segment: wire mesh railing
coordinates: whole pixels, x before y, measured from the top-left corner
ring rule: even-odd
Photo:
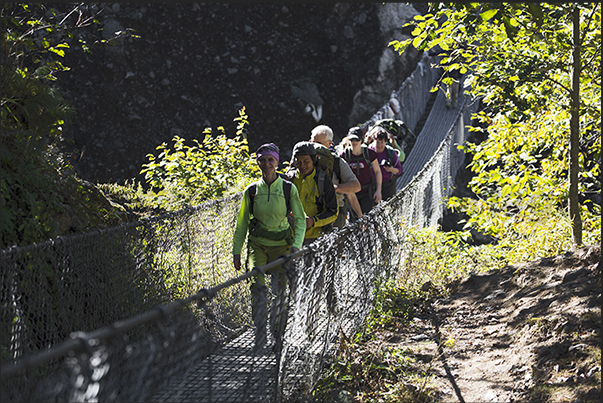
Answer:
[[[350,336],[360,329],[370,311],[375,293],[383,282],[395,275],[405,256],[404,241],[409,227],[434,225],[443,213],[443,198],[449,195],[460,156],[455,144],[461,144],[474,104],[464,103],[447,128],[438,148],[393,199],[379,204],[363,218],[321,238],[295,254],[243,275],[232,268],[232,234],[242,193],[193,208],[103,230],[2,251],[0,257],[2,371],[1,400],[12,402],[47,401],[208,401],[306,401],[342,334]],[[287,269],[289,284],[287,323],[281,345],[270,343],[261,351],[254,351],[248,279],[259,271],[268,271],[281,262]],[[391,99],[423,87],[427,94],[440,73],[423,69],[430,62],[427,58]],[[424,110],[409,111],[404,119],[417,122]],[[428,102],[426,94],[416,102]],[[404,277],[413,282],[412,273]]]
[[[348,339],[360,330],[372,307],[374,297],[380,286],[395,277],[403,284],[411,288],[428,280],[418,271],[401,273],[399,269],[407,256],[405,240],[410,229],[437,225],[444,212],[444,199],[452,193],[454,186],[454,174],[464,160],[462,151],[456,148],[465,135],[464,121],[469,121],[472,113],[476,111],[477,104],[466,104],[455,116],[454,123],[435,152],[409,184],[399,191],[392,199],[378,204],[360,220],[349,224],[340,231],[323,236],[311,244],[303,258],[292,262],[297,276],[279,369],[280,390],[284,401],[305,401],[310,399],[312,389],[318,380],[325,365],[333,357],[339,338],[345,335]]]

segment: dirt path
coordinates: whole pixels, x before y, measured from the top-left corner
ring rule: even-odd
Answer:
[[[387,345],[401,344],[423,360],[423,372],[433,375],[428,386],[433,397],[442,402],[497,402],[540,401],[547,402],[600,401],[601,395],[600,339],[601,287],[600,244],[557,257],[504,268],[494,273],[472,276],[460,283],[449,298],[432,301],[414,321],[412,326],[399,334],[391,334]]]

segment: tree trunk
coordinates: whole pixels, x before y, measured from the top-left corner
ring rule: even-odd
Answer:
[[[580,81],[581,59],[580,55],[581,51],[580,36],[580,9],[576,5],[573,11],[573,41],[572,68],[572,78],[570,112],[571,112],[570,125],[569,181],[569,214],[572,225],[573,243],[575,248],[582,246],[582,224],[580,212],[578,183],[579,163],[579,149],[580,127],[579,121],[580,107]]]

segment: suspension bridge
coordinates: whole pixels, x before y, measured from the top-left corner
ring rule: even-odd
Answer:
[[[246,273],[236,272],[231,263],[232,234],[242,193],[178,211],[115,227],[2,250],[0,257],[2,348],[1,390],[3,402],[294,402],[311,400],[312,389],[333,357],[340,337],[351,337],[360,330],[371,309],[376,290],[388,280],[396,277],[422,283],[421,273],[399,273],[407,254],[404,240],[411,229],[437,225],[444,212],[443,199],[452,193],[456,171],[464,165],[464,153],[456,148],[466,138],[472,114],[477,111],[478,103],[459,95],[458,108],[447,109],[443,92],[429,92],[443,72],[430,66],[434,60],[426,54],[414,72],[364,126],[383,118],[403,119],[417,135],[397,183],[398,193],[390,200],[380,203],[361,219],[323,237],[298,252]],[[281,264],[286,268],[289,280],[288,309],[270,313],[285,318],[286,326],[279,344],[271,340],[262,351],[254,351],[249,286],[251,276],[267,272]]]

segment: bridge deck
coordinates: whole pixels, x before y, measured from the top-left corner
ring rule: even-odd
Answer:
[[[202,361],[187,373],[184,378],[176,380],[154,396],[150,401],[157,402],[190,402],[194,403],[229,402],[257,402],[274,401],[274,382],[276,370],[276,358],[269,345],[256,355],[252,351],[254,336],[253,330],[249,330]]]
[[[409,184],[418,172],[421,171],[426,164],[431,158],[453,125],[457,117],[464,102],[463,90],[459,91],[458,102],[459,107],[455,108],[446,108],[446,95],[441,91],[439,91],[430,113],[421,131],[417,137],[415,144],[403,164],[403,174],[398,178],[397,185],[397,190],[399,191]]]

